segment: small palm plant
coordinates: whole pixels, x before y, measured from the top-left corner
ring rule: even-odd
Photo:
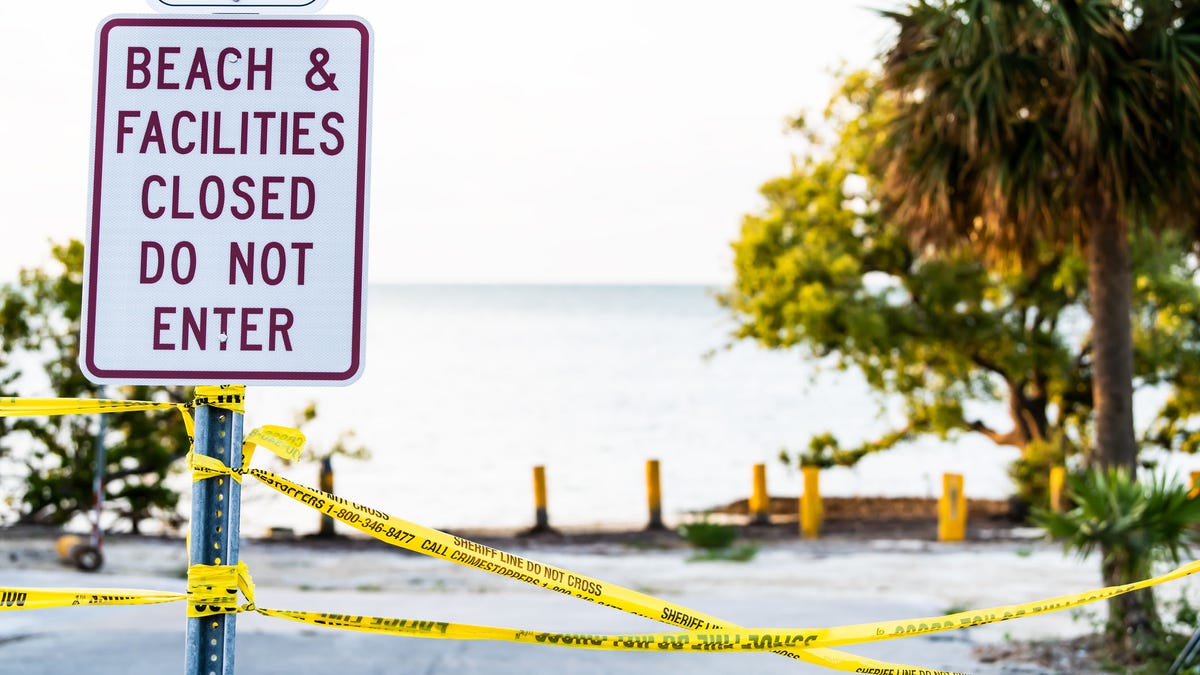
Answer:
[[[1062,540],[1067,551],[1085,557],[1098,550],[1104,555],[1101,564],[1105,584],[1112,585],[1144,579],[1152,575],[1152,563],[1163,559],[1178,564],[1193,545],[1200,542],[1200,532],[1193,527],[1200,519],[1200,499],[1189,499],[1187,487],[1161,473],[1151,475],[1141,480],[1124,468],[1091,469],[1067,479],[1068,494],[1076,507],[1062,514],[1036,509],[1033,520],[1044,528],[1051,538]],[[1105,632],[1120,656],[1128,660],[1142,656],[1160,642],[1163,630],[1150,588],[1109,599],[1109,614]]]

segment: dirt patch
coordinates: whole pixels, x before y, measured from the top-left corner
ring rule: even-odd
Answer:
[[[1104,667],[1102,637],[1094,635],[1088,635],[1065,640],[1035,641],[1015,641],[996,644],[982,644],[973,648],[973,655],[983,663],[1029,664],[1058,673],[1069,673],[1073,675],[1110,675],[1118,670],[1112,666]]]
[[[937,539],[937,499],[917,497],[824,497],[822,501],[823,511],[822,531],[824,535],[853,537],[868,539]],[[968,539],[987,537],[993,539],[1022,524],[1020,517],[1014,512],[1007,500],[969,499],[967,508],[968,518]],[[789,532],[794,532],[798,526],[798,497],[773,496],[770,500],[771,526],[759,526],[753,529],[786,527]],[[709,513],[749,519],[748,500],[742,499],[708,510]]]

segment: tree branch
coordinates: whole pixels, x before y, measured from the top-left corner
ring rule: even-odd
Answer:
[[[972,353],[970,357],[971,362],[984,369],[1001,376],[1007,383],[1011,380],[1009,372],[989,359],[977,353]]]
[[[1011,431],[1003,433],[997,431],[993,429],[980,420],[975,420],[967,423],[966,427],[970,430],[981,434],[988,438],[998,445],[1008,445],[1017,446],[1018,435],[1015,429]]]

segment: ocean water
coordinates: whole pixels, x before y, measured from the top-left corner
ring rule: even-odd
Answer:
[[[351,429],[374,456],[368,462],[335,458],[336,493],[401,517],[434,527],[522,527],[533,522],[532,466],[545,465],[551,525],[636,524],[646,521],[645,460],[660,459],[664,514],[670,524],[691,512],[747,496],[754,462],[767,462],[769,492],[796,496],[801,491],[799,475],[776,460],[781,448],[804,448],[812,434],[830,430],[848,443],[874,436],[900,420],[852,373],[821,374],[796,351],[771,352],[746,343],[726,348],[733,322],[703,286],[444,286],[402,285],[369,288],[367,364],[363,378],[345,388],[250,387],[246,426],[289,423],[310,399],[318,404],[320,417],[306,429],[315,448],[329,448],[340,432]],[[998,498],[1010,492],[1005,470],[1017,452],[974,437],[952,442],[922,442],[864,459],[857,467],[832,469],[821,474],[824,495],[937,495],[943,471],[964,472],[968,496]],[[244,489],[243,530],[258,535],[268,526],[291,526],[302,532],[316,528],[317,514],[250,481]],[[318,467],[311,463],[287,467],[261,453],[255,463],[315,486]],[[1004,425],[999,405],[977,411],[991,422]]]

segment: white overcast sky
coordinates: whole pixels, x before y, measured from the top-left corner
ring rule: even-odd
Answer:
[[[871,8],[894,3],[803,0],[331,0],[321,14],[357,14],[372,23],[376,39],[369,274],[372,282],[723,282],[731,278],[729,242],[737,236],[742,214],[761,208],[758,185],[787,171],[798,143],[783,133],[787,117],[822,108],[834,84],[828,70],[839,62],[865,66],[884,45],[890,26]],[[13,279],[18,268],[43,262],[50,241],[85,236],[94,29],[107,14],[150,12],[143,0],[28,0],[0,3],[0,279]]]

